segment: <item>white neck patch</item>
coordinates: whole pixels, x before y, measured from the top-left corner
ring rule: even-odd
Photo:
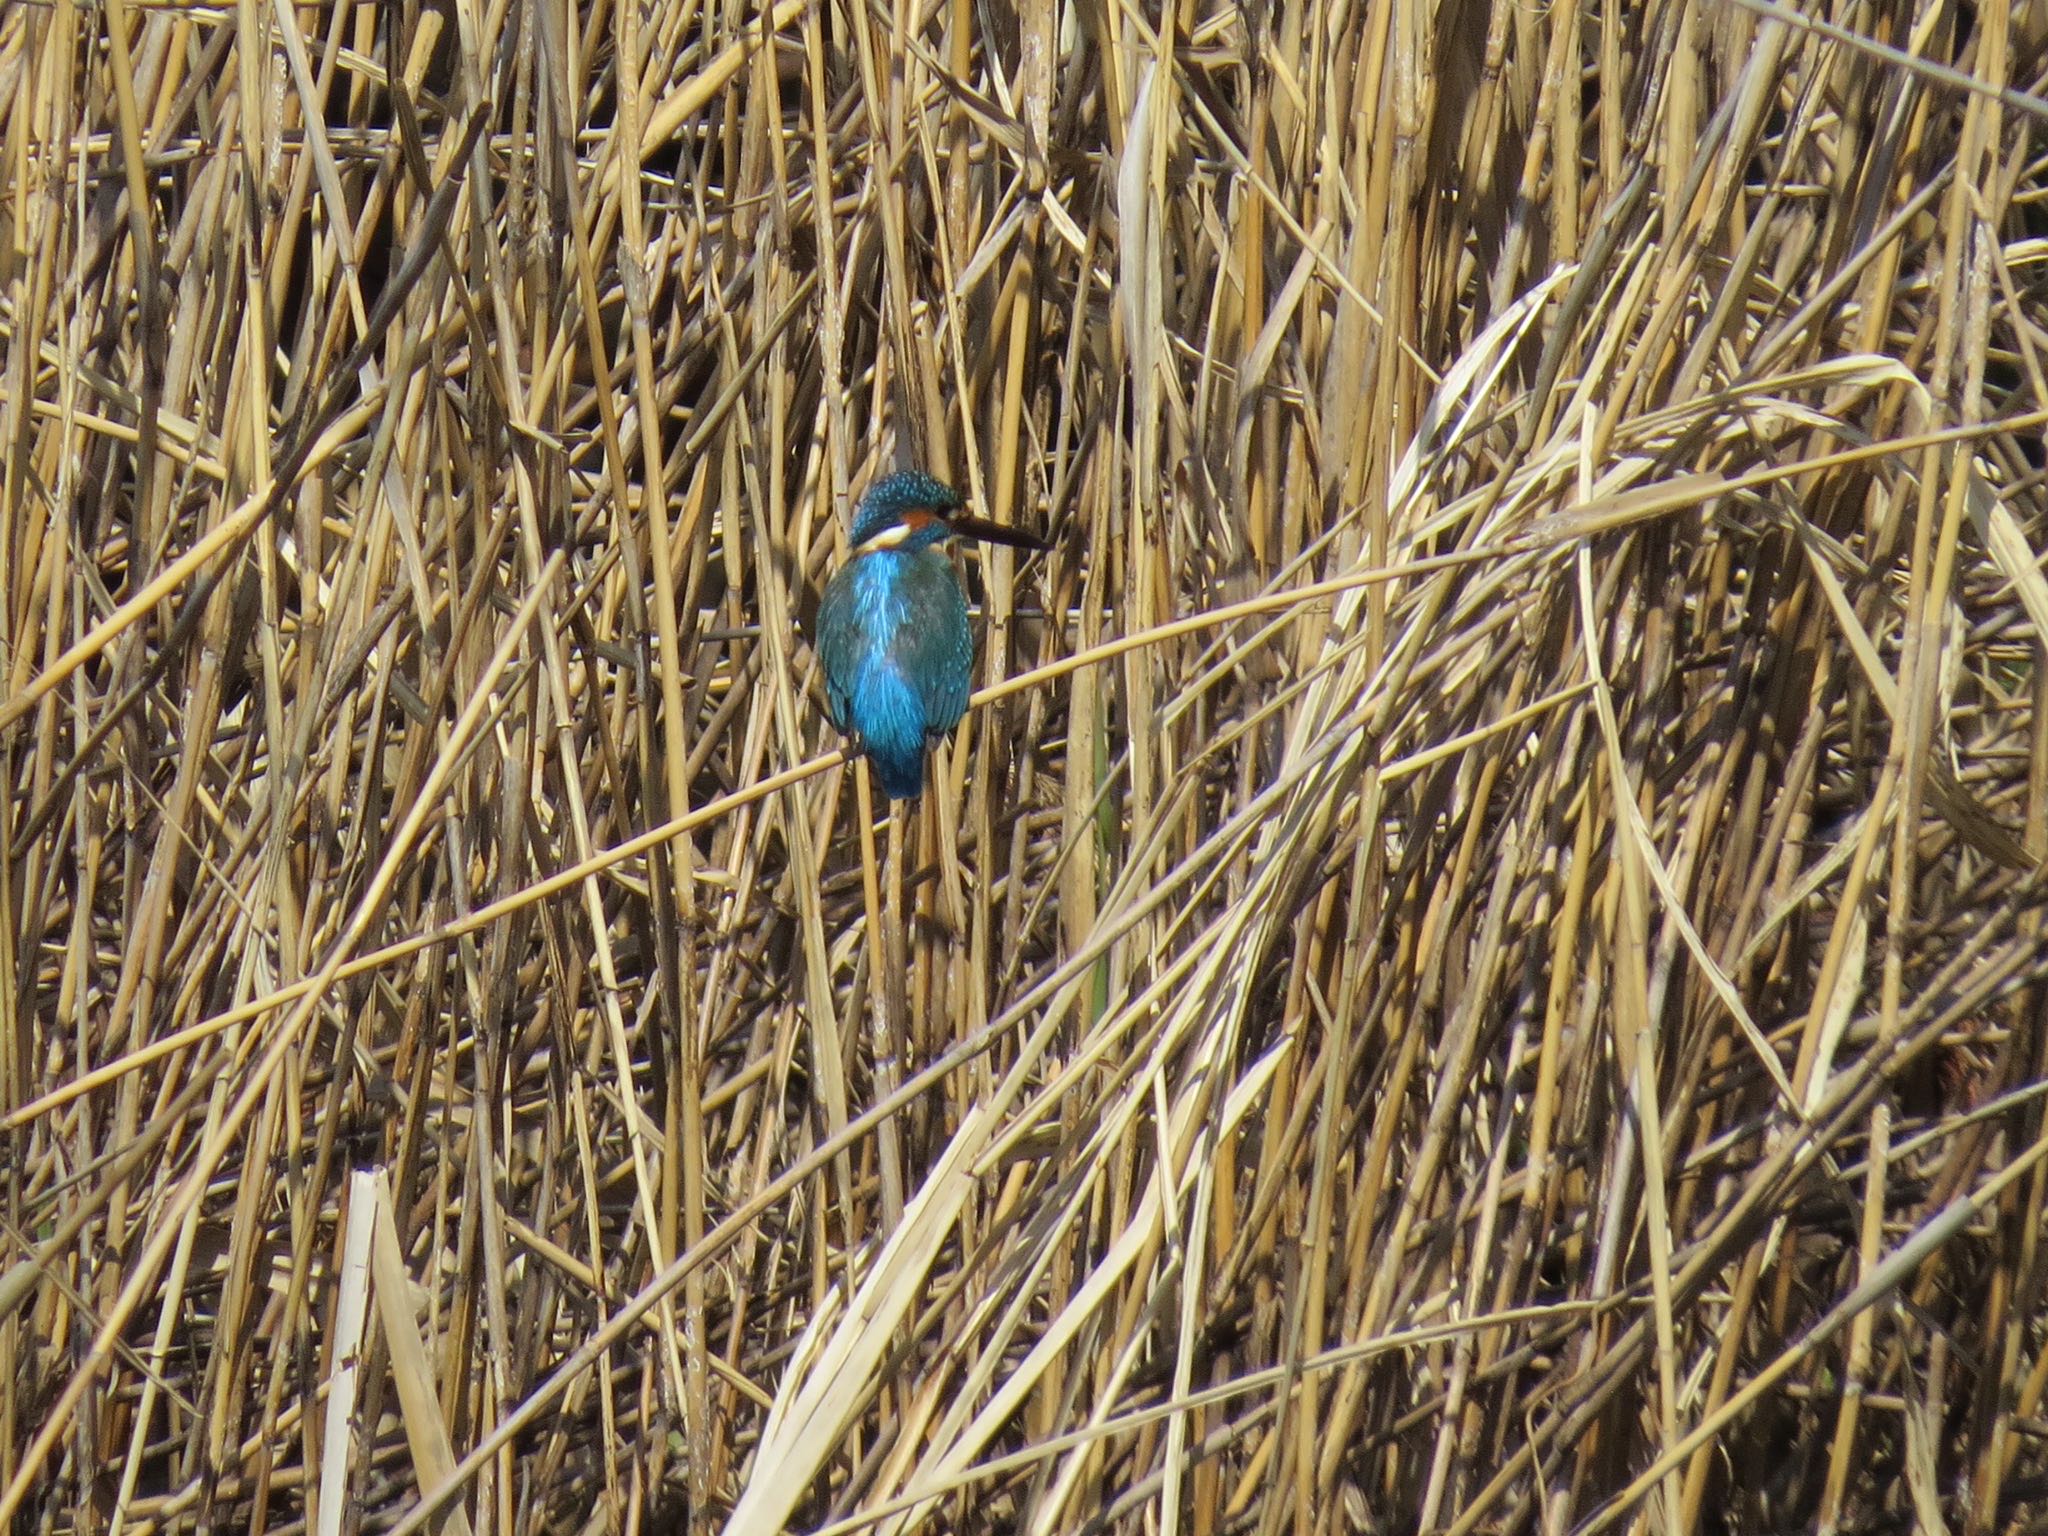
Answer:
[[[917,525],[907,522],[898,522],[882,529],[854,549],[855,555],[902,547],[916,533],[923,531],[923,525]]]

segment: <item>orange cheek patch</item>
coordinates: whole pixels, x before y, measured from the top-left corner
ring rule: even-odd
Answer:
[[[925,509],[913,509],[906,512],[902,519],[902,525],[912,533],[921,532],[939,520],[934,513]]]

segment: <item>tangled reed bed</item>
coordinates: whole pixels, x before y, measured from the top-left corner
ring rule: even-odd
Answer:
[[[0,887],[0,1505],[18,1531],[1464,1531],[2033,1529],[2048,1513],[2042,852],[2048,847],[2041,124],[2044,6],[1213,3],[269,6],[50,1],[0,10],[0,492],[5,504],[0,740],[8,797]],[[987,692],[912,820],[891,824],[824,728],[804,629],[854,493],[882,468],[917,461],[1058,547],[974,564]]]

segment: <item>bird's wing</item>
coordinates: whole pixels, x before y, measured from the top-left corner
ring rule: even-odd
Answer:
[[[923,556],[911,580],[912,591],[908,607],[912,617],[898,641],[904,661],[903,673],[916,682],[925,706],[927,734],[942,735],[951,730],[964,713],[970,696],[974,641],[960,583],[946,557],[934,551]]]
[[[828,712],[835,728],[845,731],[851,728],[851,680],[856,674],[860,659],[859,652],[864,643],[855,611],[857,595],[847,571],[842,570],[828,585],[818,608],[815,645],[823,672]]]

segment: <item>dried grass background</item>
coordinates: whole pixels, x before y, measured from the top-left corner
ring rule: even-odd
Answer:
[[[1122,1532],[2030,1530],[2048,1520],[2047,1032],[2048,670],[2043,4],[994,0],[437,4],[16,0],[0,8],[0,753],[7,793],[0,921],[0,1507],[16,1532]],[[1058,542],[1051,555],[971,557],[986,694],[914,817],[892,825],[823,722],[804,625],[866,481],[913,461]]]

